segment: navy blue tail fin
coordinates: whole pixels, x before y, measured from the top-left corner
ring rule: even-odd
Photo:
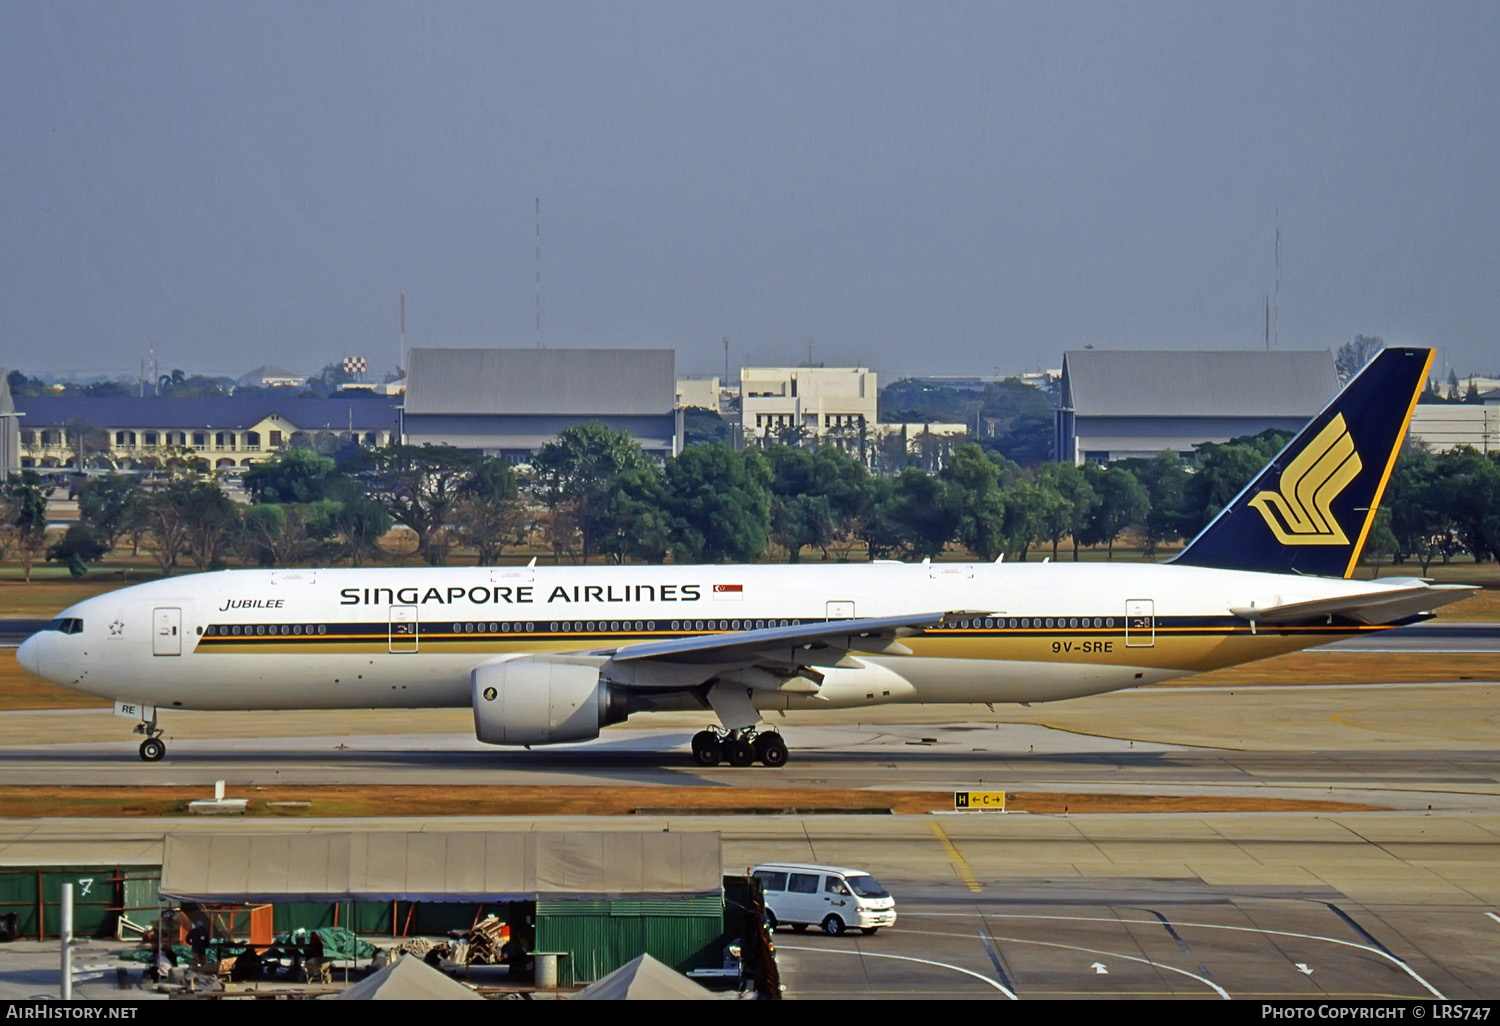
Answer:
[[[1379,353],[1172,562],[1194,566],[1342,577],[1351,576],[1371,526],[1417,400],[1425,386],[1434,351],[1428,349],[1388,348]]]

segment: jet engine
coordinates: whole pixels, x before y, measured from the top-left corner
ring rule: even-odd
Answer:
[[[600,679],[601,658],[554,656],[520,656],[501,662],[483,664],[471,672],[472,696],[476,735],[481,742],[504,745],[538,745],[596,739],[603,726],[623,721],[628,714],[625,694]]]

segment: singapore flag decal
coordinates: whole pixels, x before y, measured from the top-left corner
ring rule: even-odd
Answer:
[[[744,588],[742,584],[714,584],[713,589],[713,600],[718,601],[742,601]]]

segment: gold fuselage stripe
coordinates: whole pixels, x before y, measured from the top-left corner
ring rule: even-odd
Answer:
[[[1359,624],[1329,624],[1271,627],[1221,623],[1158,627],[1127,633],[1124,628],[936,628],[900,640],[913,657],[994,661],[1026,661],[1207,671],[1388,629]],[[324,634],[203,636],[194,651],[209,653],[307,654],[489,654],[587,651],[654,639],[737,634],[733,631],[676,631],[564,632],[548,630],[502,633],[423,630],[419,636],[391,636],[383,631],[346,632],[333,629]]]

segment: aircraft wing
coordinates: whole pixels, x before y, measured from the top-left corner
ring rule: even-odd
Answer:
[[[919,613],[887,617],[833,620],[628,645],[608,652],[616,664],[649,660],[691,664],[722,665],[769,661],[784,665],[828,665],[838,662],[847,652],[905,652],[899,638],[939,624],[963,614],[951,611]]]
[[[1345,616],[1370,625],[1391,623],[1465,598],[1476,588],[1465,585],[1431,585],[1415,579],[1394,579],[1366,592],[1329,598],[1237,606],[1229,609],[1233,615],[1260,623],[1277,624],[1333,615]]]

